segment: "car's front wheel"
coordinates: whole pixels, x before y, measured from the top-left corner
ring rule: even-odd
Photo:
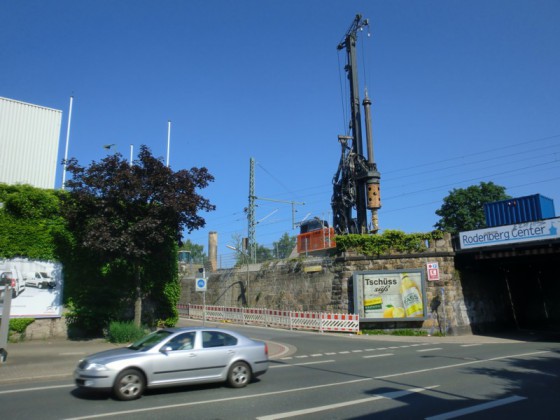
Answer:
[[[227,381],[230,386],[236,388],[241,388],[246,386],[250,382],[252,373],[250,367],[244,362],[235,362],[231,367],[228,373]]]
[[[145,380],[143,374],[139,371],[135,369],[128,369],[123,371],[118,375],[113,387],[114,395],[120,400],[126,401],[140,398],[144,392],[145,386]]]

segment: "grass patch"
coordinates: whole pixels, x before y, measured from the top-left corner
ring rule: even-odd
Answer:
[[[383,335],[406,336],[428,336],[427,332],[423,330],[410,329],[388,330],[383,330],[377,329],[375,330],[362,330],[362,335]]]
[[[135,341],[143,337],[148,333],[148,329],[145,327],[140,327],[136,326],[133,322],[126,322],[114,321],[110,323],[109,328],[107,332],[107,338],[109,342],[116,343],[130,343]]]

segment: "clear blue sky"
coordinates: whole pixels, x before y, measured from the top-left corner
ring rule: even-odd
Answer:
[[[296,208],[298,221],[308,214],[331,219],[331,183],[341,152],[336,136],[346,133],[347,83],[342,70],[346,55],[335,50],[357,12],[370,19],[370,37],[362,31],[358,47],[361,84],[366,84],[372,101],[375,160],[381,173],[382,208],[379,214],[380,228],[417,232],[431,231],[438,218],[434,213],[450,190],[489,181],[505,186],[512,197],[539,193],[553,199],[560,214],[560,2],[556,0],[407,0],[375,1],[349,0],[217,1],[13,0],[0,3],[0,96],[63,110],[60,154],[63,158],[70,95],[74,98],[69,154],[84,165],[107,156],[103,144],[114,143],[126,158],[143,143],[165,161],[168,119],[172,121],[170,165],[174,170],[206,166],[216,179],[204,193],[218,208],[206,216],[207,227],[186,237],[207,249],[208,231],[217,231],[221,259],[234,258],[226,247],[235,235],[246,236],[250,157],[256,159],[255,190],[258,197],[307,203]],[[290,205],[258,200],[256,237],[259,244],[269,247],[286,232],[293,235]],[[56,176],[60,185],[62,170]]]

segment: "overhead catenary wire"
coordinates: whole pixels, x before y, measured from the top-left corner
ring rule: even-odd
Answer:
[[[560,133],[521,141],[503,146],[495,147],[420,163],[405,168],[407,173],[403,175],[403,168],[385,171],[388,175],[384,180],[386,184],[383,213],[389,214],[429,207],[441,203],[446,191],[456,188],[464,188],[466,184],[491,181],[506,186],[508,192],[513,195],[512,191],[532,185],[558,181],[558,177],[550,177],[552,167],[556,171],[556,164],[560,164]],[[330,205],[329,198],[332,192],[332,185],[326,181],[324,184],[291,189],[288,193],[285,186],[282,193],[269,195],[276,197],[284,197],[288,194],[305,197],[306,210],[315,214],[324,214]],[[289,217],[285,215],[262,223],[258,239],[259,246],[269,247],[285,233],[289,231]],[[233,227],[231,223],[237,220],[242,223],[246,220],[240,211],[216,218],[214,223],[210,226],[212,230],[220,230],[221,236],[225,238],[234,234],[244,234],[244,226]],[[423,188],[411,188],[405,191],[396,191],[395,182],[407,179],[415,180],[419,178],[426,180],[433,179],[427,184],[422,181]],[[535,173],[546,171],[544,176],[536,179],[530,183],[515,181],[529,171]],[[509,165],[515,168],[504,171],[488,170]],[[430,193],[442,191],[441,198],[434,200]],[[535,163],[521,166],[518,162],[531,160]],[[467,171],[475,176],[452,178],[458,175],[464,175]],[[202,244],[207,242],[207,236],[197,236]],[[409,205],[399,205],[401,199],[408,199]],[[407,183],[407,187],[413,187],[414,183]],[[419,195],[421,199],[409,199]],[[267,204],[262,203],[263,210]],[[194,239],[192,234],[187,238]],[[483,159],[477,157],[488,156]],[[268,175],[274,175],[268,171]]]

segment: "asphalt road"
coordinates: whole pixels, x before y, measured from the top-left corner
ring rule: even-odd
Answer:
[[[149,391],[139,400],[128,402],[117,401],[105,394],[86,393],[75,388],[69,378],[48,378],[4,383],[0,382],[0,412],[2,418],[17,419],[123,418],[146,419],[186,418],[199,419],[268,419],[291,418],[314,419],[366,419],[375,417],[407,419],[486,418],[518,419],[538,415],[542,418],[557,418],[557,397],[560,390],[560,343],[544,341],[520,341],[465,338],[395,338],[313,333],[233,326],[228,326],[252,337],[276,343],[278,347],[268,372],[246,388],[232,389],[220,384]]]

